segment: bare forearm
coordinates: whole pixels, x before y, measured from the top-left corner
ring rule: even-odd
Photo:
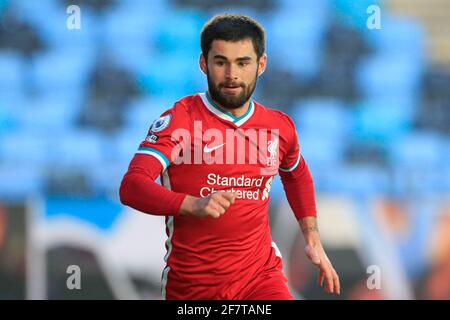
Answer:
[[[317,218],[313,216],[308,216],[298,220],[302,233],[307,244],[308,243],[313,243],[320,242],[320,237],[318,225]]]

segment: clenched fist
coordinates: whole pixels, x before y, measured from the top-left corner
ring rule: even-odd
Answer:
[[[236,194],[237,193],[233,192],[220,191],[211,194],[204,198],[199,198],[188,195],[184,199],[180,208],[180,215],[191,215],[199,217],[209,217],[218,218],[225,213],[228,208],[235,202]]]

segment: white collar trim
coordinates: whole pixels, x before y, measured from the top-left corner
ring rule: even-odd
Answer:
[[[207,108],[209,110],[216,115],[222,119],[232,122],[238,127],[245,123],[249,119],[250,119],[254,112],[255,107],[252,99],[250,102],[249,108],[245,114],[240,117],[235,117],[230,113],[225,111],[218,106],[208,97],[207,93],[199,93],[200,97],[201,97],[202,101]]]

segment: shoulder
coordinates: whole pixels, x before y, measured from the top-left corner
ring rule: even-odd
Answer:
[[[295,124],[292,118],[286,113],[278,109],[270,107],[265,106],[258,102],[254,101],[255,105],[262,117],[266,119],[271,119],[269,120],[273,122],[273,124],[289,130],[295,130]]]
[[[193,109],[193,106],[197,103],[198,97],[197,95],[190,95],[181,98],[176,101],[171,108],[165,111],[164,114],[169,113],[176,114],[180,113],[185,115],[191,113]]]
[[[176,101],[171,107],[167,109],[162,113],[158,119],[154,120],[149,130],[154,133],[163,131],[167,128],[168,131],[179,128],[190,128],[190,121],[194,107],[197,100],[197,95],[192,95],[190,96],[186,96]]]
[[[172,107],[164,111],[161,115],[161,117],[167,116],[171,117],[175,121],[187,122],[191,119],[193,114],[197,108],[197,107],[200,102],[199,100],[201,99],[197,93],[193,95],[185,96],[176,101],[172,106]]]

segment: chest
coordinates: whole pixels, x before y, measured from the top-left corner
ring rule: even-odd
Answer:
[[[245,171],[249,174],[258,175],[272,175],[278,171],[279,164],[284,152],[282,147],[283,143],[283,139],[280,135],[280,129],[271,127],[261,126],[253,126],[237,127],[218,122],[210,123],[203,121],[194,121],[190,131],[185,133],[180,139],[176,163],[183,164],[207,165],[219,170],[223,169],[228,171],[233,170],[233,166]]]

